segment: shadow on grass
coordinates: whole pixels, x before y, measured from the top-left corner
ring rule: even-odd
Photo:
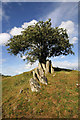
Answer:
[[[69,72],[73,70],[63,68],[53,67],[54,71],[65,71]]]

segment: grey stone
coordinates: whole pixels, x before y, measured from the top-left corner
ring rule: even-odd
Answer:
[[[53,77],[57,74],[56,73],[52,75],[54,76]]]
[[[46,69],[45,74],[49,73],[50,63],[50,61],[48,59],[46,62]]]
[[[39,61],[38,68],[41,69],[41,65]]]
[[[46,65],[42,63],[42,66],[45,72],[46,69]]]
[[[40,83],[41,82],[42,84],[46,84],[47,86],[47,79],[44,75],[44,72],[40,70],[37,68],[36,67],[35,72]]]
[[[39,70],[39,72],[40,76],[44,76],[44,72],[41,70]]]
[[[38,68],[43,74],[44,72],[44,70],[41,63],[38,64]]]
[[[23,88],[22,90],[21,88],[19,93],[20,95],[23,91]]]
[[[34,70],[33,73],[33,78],[36,79],[36,75]]]
[[[30,85],[32,92],[38,92],[40,89],[41,88],[38,82],[33,78],[31,78],[30,81]]]
[[[37,68],[36,67],[35,72],[37,76],[38,81],[40,78],[39,69]]]
[[[51,63],[51,74],[55,73],[54,72],[54,70]]]
[[[47,79],[44,75],[43,77],[41,77],[39,81],[43,84],[47,85],[48,83]]]
[[[41,88],[38,82],[37,83],[37,79],[40,83],[47,85],[48,83],[48,81],[46,77],[45,78],[45,74],[49,73],[53,74],[54,72],[54,70],[51,63],[51,60],[47,60],[46,63],[46,65],[42,63],[39,63],[37,68],[35,68],[35,70],[33,72],[33,78],[30,79],[30,86],[32,91],[34,92],[38,92],[40,89]]]
[[[28,102],[30,102],[30,99],[28,99]]]
[[[76,86],[79,87],[80,87],[80,84],[77,83]]]

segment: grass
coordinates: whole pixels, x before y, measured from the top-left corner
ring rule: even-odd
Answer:
[[[40,92],[36,93],[37,92],[31,92],[30,86],[29,83],[30,78],[32,78],[32,71],[28,72],[26,72],[22,74],[11,77],[7,77],[3,78],[2,83],[2,114],[3,118],[22,118],[20,117],[29,118],[78,118],[78,88],[76,87],[76,83],[78,83],[78,71],[56,71],[54,72],[55,76],[53,78],[53,75],[49,74],[47,74],[48,81],[48,85],[42,85],[41,83],[41,88]],[[23,91],[20,95],[20,91],[22,89]]]

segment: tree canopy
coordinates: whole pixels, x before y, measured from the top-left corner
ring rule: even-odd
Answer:
[[[69,43],[69,39],[66,29],[64,30],[63,28],[55,27],[55,28],[51,26],[51,19],[49,19],[49,20],[45,22],[41,21],[40,21],[34,25],[29,26],[25,29],[23,30],[21,35],[14,36],[10,39],[6,45],[7,47],[8,45],[8,49],[7,49],[10,54],[14,54],[15,55],[20,54],[21,58],[24,54],[26,56],[25,60],[27,60],[27,61],[32,63],[36,61],[37,60],[39,60],[40,63],[45,63],[47,58],[56,56],[63,55],[74,54],[73,50],[72,52],[72,46],[74,45]]]

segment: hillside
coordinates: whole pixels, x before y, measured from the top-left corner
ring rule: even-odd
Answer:
[[[22,118],[20,117],[29,118],[77,118],[78,116],[78,89],[76,85],[77,82],[78,84],[78,71],[60,70],[59,71],[55,71],[53,75],[49,74],[47,74],[48,81],[48,85],[42,85],[41,83],[41,91],[37,93],[35,92],[31,92],[30,86],[29,83],[30,78],[32,78],[32,71],[23,73],[23,74],[18,75],[11,77],[7,77],[3,78],[2,85],[2,94],[3,92],[2,99],[2,109],[3,107],[2,114],[3,118]]]

